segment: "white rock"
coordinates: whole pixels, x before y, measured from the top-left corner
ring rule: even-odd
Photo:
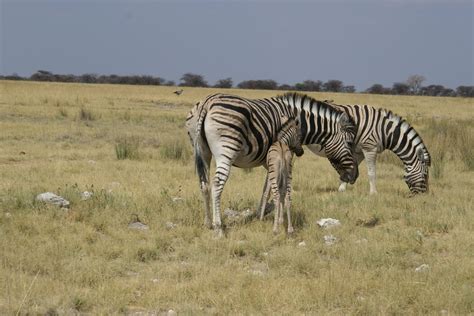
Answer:
[[[171,223],[173,222],[167,221],[165,225],[167,229],[173,229],[177,227],[177,224]]]
[[[415,272],[424,272],[429,270],[430,268],[431,267],[427,264],[423,264],[419,266],[415,269]]]
[[[305,241],[300,241],[302,242],[298,243],[298,247],[305,247],[306,245]]]
[[[171,200],[174,202],[179,202],[184,201],[184,199],[180,197],[175,197]]]
[[[177,312],[172,309],[170,309],[169,311],[168,309],[167,316],[177,316]]]
[[[317,221],[317,224],[321,227],[326,229],[334,227],[341,225],[340,221],[336,219],[330,218],[324,218]]]
[[[325,244],[329,246],[330,245],[334,245],[332,244],[336,243],[337,239],[335,236],[331,235],[326,235],[323,237],[324,239]]]
[[[355,243],[360,244],[364,244],[368,242],[369,241],[365,238],[361,238],[363,239],[359,239],[355,241]]]
[[[254,214],[254,212],[252,210],[248,209],[244,210],[240,215],[244,218],[247,218],[253,216]]]
[[[57,205],[61,207],[68,207],[71,203],[62,197],[55,194],[51,192],[46,192],[40,194],[36,196],[36,200],[51,204]]]
[[[7,212],[3,215],[7,218],[11,218],[12,214],[11,216],[11,213]]]
[[[140,222],[131,222],[133,223],[129,223],[128,228],[130,229],[143,230],[147,230],[150,228],[147,225]]]
[[[150,280],[154,283],[158,283],[159,281],[159,279],[157,278],[155,278]]]
[[[83,200],[87,200],[91,198],[93,194],[94,193],[87,191],[85,191],[81,193],[81,199]]]

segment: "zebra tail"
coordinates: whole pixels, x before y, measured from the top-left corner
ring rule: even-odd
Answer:
[[[202,146],[207,146],[207,144],[203,130],[204,120],[207,113],[207,110],[202,107],[197,121],[196,128],[196,136],[194,142],[195,166],[196,171],[199,177],[200,183],[208,183],[208,168],[207,164],[204,160],[202,154]]]

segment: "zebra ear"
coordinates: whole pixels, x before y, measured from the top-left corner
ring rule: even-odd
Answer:
[[[354,125],[352,121],[348,115],[344,112],[341,116],[340,121],[341,128],[342,130],[346,130],[350,129],[354,127]]]

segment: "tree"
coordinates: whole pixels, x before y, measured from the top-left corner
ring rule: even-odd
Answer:
[[[37,72],[30,76],[30,80],[37,81],[55,81],[55,77],[54,76],[51,72],[43,70],[38,70]]]
[[[233,82],[231,78],[225,78],[227,79],[222,79],[218,80],[214,86],[216,88],[232,88],[233,84]]]
[[[347,93],[355,93],[356,91],[355,86],[353,85],[347,85],[349,86],[345,86],[342,88],[342,92]]]
[[[278,88],[278,84],[276,81],[267,79],[269,80],[249,80],[240,82],[237,86],[238,88],[245,89],[258,89],[271,90],[275,90]]]
[[[331,92],[342,92],[343,86],[343,82],[339,80],[329,80],[323,84],[324,91]]]
[[[458,86],[456,90],[457,95],[463,97],[474,97],[474,86]]]
[[[373,84],[372,86],[368,88],[365,92],[372,94],[389,94],[391,89],[383,87],[383,85],[379,84]]]
[[[187,73],[182,76],[180,80],[181,80],[180,86],[195,87],[208,87],[208,83],[205,81],[203,76],[201,75],[191,73]]]
[[[322,81],[305,80],[303,83],[299,83],[295,84],[295,89],[301,91],[321,91],[322,89]]]
[[[394,83],[392,89],[392,94],[401,95],[405,95],[409,94],[410,90],[410,88],[406,83],[402,83],[398,82],[400,83]]]
[[[407,81],[406,79],[406,84],[407,84],[411,93],[415,95],[419,94],[422,84],[426,79],[424,76],[415,74],[408,77]]]

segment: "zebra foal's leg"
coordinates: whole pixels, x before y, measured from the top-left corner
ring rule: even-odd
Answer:
[[[377,193],[376,186],[376,161],[377,151],[375,150],[366,151],[364,150],[363,152],[367,163],[368,173],[369,182],[370,188],[370,194],[375,194]]]
[[[270,191],[270,187],[271,187],[268,182],[268,172],[267,172],[265,180],[264,186],[260,203],[259,207],[260,215],[260,220],[263,220],[264,215]]]
[[[291,210],[291,206],[292,202],[291,198],[292,184],[292,170],[290,169],[288,177],[287,188],[287,190],[285,198],[285,206],[287,214],[287,219],[288,221],[287,226],[287,230],[288,234],[292,234],[294,231],[291,220],[291,214],[290,216]]]

